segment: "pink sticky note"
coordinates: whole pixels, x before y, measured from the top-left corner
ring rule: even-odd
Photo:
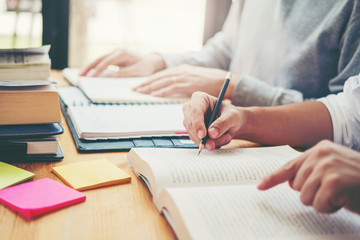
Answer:
[[[60,209],[61,208],[81,202],[85,201],[86,197],[84,194],[57,182],[48,178],[28,182],[18,185],[1,190],[0,191],[0,202],[24,216],[28,219],[31,219],[37,216]]]

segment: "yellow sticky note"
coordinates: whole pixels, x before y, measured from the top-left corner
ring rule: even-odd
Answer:
[[[22,169],[6,163],[0,162],[0,189],[2,189],[19,183],[28,180],[32,178],[35,174]]]
[[[63,181],[69,186],[79,191],[102,187],[116,184],[127,183],[131,181],[131,176],[107,160],[101,159],[102,160],[97,160],[74,163],[56,167],[53,167],[53,172]]]

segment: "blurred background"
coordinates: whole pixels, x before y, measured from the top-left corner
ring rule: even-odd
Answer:
[[[199,50],[207,39],[220,30],[232,0],[0,0],[0,48],[12,48],[35,47],[45,44],[52,44],[50,55],[52,62],[52,68],[59,69],[66,67],[80,67],[109,52],[116,48],[125,48],[143,53],[160,51],[173,53]]]

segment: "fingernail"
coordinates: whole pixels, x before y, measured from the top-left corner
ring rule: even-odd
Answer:
[[[266,182],[265,179],[260,180],[262,181],[257,185],[257,187],[259,190],[264,190],[266,186]]]
[[[219,133],[219,130],[216,128],[210,128],[209,131],[209,135],[210,133],[211,137],[216,137],[214,138],[218,137]]]
[[[213,145],[208,142],[205,144],[205,148],[210,151],[212,151],[214,147],[213,146]]]
[[[199,130],[197,134],[198,134],[198,138],[201,139],[204,137],[204,131],[203,130]]]

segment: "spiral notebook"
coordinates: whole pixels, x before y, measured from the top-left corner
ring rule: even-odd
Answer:
[[[133,88],[146,81],[148,77],[139,77],[117,78],[95,77],[80,77],[78,69],[72,68],[65,68],[63,71],[63,75],[65,79],[75,86],[78,86],[89,99],[94,103],[164,103],[181,103],[190,99],[186,98],[169,98],[153,97],[153,96],[132,91],[132,87]]]
[[[87,97],[78,87],[67,87],[58,89],[61,100],[62,108],[76,144],[79,151],[103,151],[128,150],[133,147],[158,147],[195,148],[196,146],[189,138],[182,123],[183,119],[182,108],[182,104],[177,103],[159,104],[93,104]]]

